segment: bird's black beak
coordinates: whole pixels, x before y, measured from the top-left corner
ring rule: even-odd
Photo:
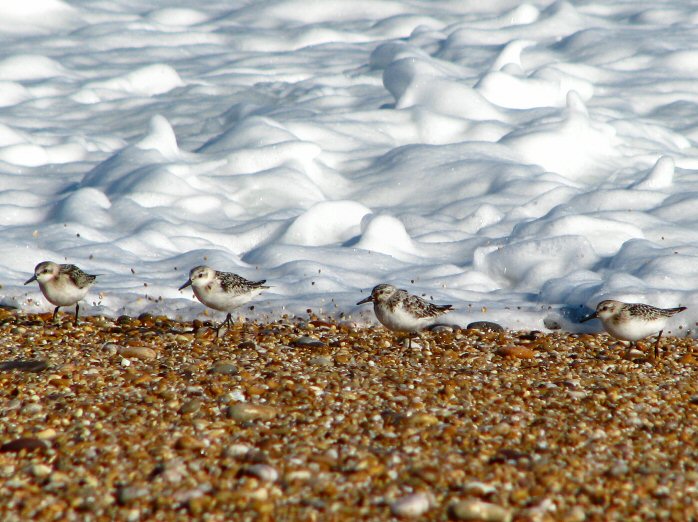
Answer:
[[[358,305],[373,301],[373,299],[372,295],[371,295],[366,298],[356,303]]]
[[[583,318],[580,321],[580,323],[582,323],[598,317],[598,316],[597,312],[595,312]]]
[[[32,277],[27,280],[24,284],[25,285],[26,285],[32,282],[37,280],[37,276],[35,275],[32,276]]]
[[[191,285],[192,283],[191,279],[189,279],[181,286],[180,286],[178,290],[180,290],[180,291],[187,287]]]

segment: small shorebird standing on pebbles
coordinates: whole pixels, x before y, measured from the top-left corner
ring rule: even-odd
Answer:
[[[262,280],[253,282],[233,273],[217,271],[207,266],[198,266],[191,269],[188,280],[178,290],[192,286],[195,295],[200,302],[209,307],[219,311],[227,312],[226,320],[216,329],[216,337],[218,338],[222,327],[226,325],[232,326],[231,312],[248,302],[263,290],[270,287],[263,285],[267,280]]]
[[[655,349],[655,357],[658,357],[660,340],[667,320],[674,315],[685,310],[686,307],[663,309],[640,303],[626,303],[614,300],[603,300],[597,306],[595,312],[581,319],[580,323],[596,318],[601,320],[605,330],[612,336],[619,339],[635,342],[658,333]]]
[[[417,296],[409,294],[406,290],[397,288],[388,284],[379,284],[373,288],[370,296],[358,302],[357,305],[373,302],[375,315],[382,324],[389,330],[411,334],[422,330],[434,322],[434,319],[452,309],[452,305],[435,305]],[[409,336],[409,345],[411,349],[411,336]]]
[[[61,306],[69,306],[75,304],[75,323],[78,324],[79,306],[78,301],[84,298],[88,290],[97,277],[86,273],[73,264],[59,264],[49,261],[45,261],[38,264],[35,268],[33,276],[24,283],[26,285],[34,281],[38,281],[41,290],[46,299],[56,307],[53,314],[53,321],[56,321],[58,311]]]

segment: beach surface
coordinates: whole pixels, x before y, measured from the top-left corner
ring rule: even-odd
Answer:
[[[94,315],[75,327],[69,314],[60,314],[61,325],[53,325],[50,315],[1,310],[0,317],[0,514],[1,520],[387,520],[393,518],[431,520],[567,521],[602,520],[687,520],[698,516],[698,421],[698,362],[691,339],[665,338],[661,358],[617,343],[604,335],[528,332],[491,332],[442,326],[413,340],[412,347],[384,329],[329,322],[311,315],[267,323],[238,323],[219,340],[206,322],[181,323],[155,316],[107,318]]]

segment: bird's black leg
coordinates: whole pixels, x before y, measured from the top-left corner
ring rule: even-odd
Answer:
[[[232,320],[231,313],[228,313],[225,320],[220,324],[217,330],[216,338],[219,338],[221,329],[227,324],[229,329],[233,321]]]
[[[55,310],[54,308],[53,318],[53,322],[55,323],[57,319],[57,316],[60,306],[56,306]]]
[[[663,330],[660,330],[657,339],[655,346],[655,358],[658,358],[659,356],[660,339],[661,339],[663,332]]]
[[[79,305],[77,302],[76,304],[75,319],[75,323],[76,327],[78,325],[79,309]]]

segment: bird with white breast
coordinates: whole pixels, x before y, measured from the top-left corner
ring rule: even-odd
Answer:
[[[371,295],[358,302],[357,305],[372,302],[374,306],[374,312],[378,320],[388,329],[392,331],[410,334],[418,332],[433,324],[437,317],[453,309],[451,305],[436,305],[389,284],[379,284],[372,289]],[[411,348],[411,335],[408,342]]]
[[[267,280],[251,281],[233,273],[218,271],[204,265],[191,268],[188,280],[179,288],[180,291],[191,285],[195,295],[200,302],[209,307],[219,311],[227,312],[226,320],[216,329],[216,337],[220,336],[221,328],[227,325],[232,326],[232,312],[248,302],[269,286],[263,285]]]
[[[605,300],[598,303],[595,312],[581,319],[580,322],[585,322],[595,318],[600,319],[605,330],[612,336],[619,339],[635,342],[658,333],[654,351],[655,357],[659,356],[660,340],[668,319],[678,313],[687,309],[683,306],[672,308],[664,309],[641,303],[626,303],[615,300]]]
[[[34,281],[38,281],[40,289],[48,301],[56,307],[53,314],[53,321],[56,322],[59,307],[75,305],[75,323],[78,324],[79,308],[79,301],[83,299],[94,282],[97,276],[86,273],[73,264],[59,264],[49,261],[45,261],[36,265],[33,276],[24,283],[26,285]]]

